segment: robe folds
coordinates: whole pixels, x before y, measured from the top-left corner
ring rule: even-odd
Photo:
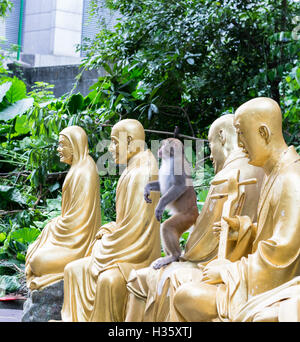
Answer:
[[[101,227],[98,237],[93,247],[91,256],[71,263],[65,268],[64,283],[64,302],[62,312],[62,321],[124,321],[127,296],[126,282],[132,269],[144,268],[160,256],[160,225],[155,217],[154,212],[160,196],[158,192],[151,193],[152,204],[147,204],[144,199],[144,188],[148,182],[157,179],[158,172],[157,163],[152,153],[148,150],[137,154],[130,159],[127,167],[123,172],[118,182],[116,193],[116,222],[112,222]]]
[[[268,177],[266,177],[263,185],[258,207],[257,235],[253,243],[252,253],[239,261],[225,265],[221,271],[221,275],[223,283],[219,285],[217,293],[217,306],[220,320],[246,320],[247,314],[247,307],[251,309],[254,302],[258,306],[261,299],[262,303],[272,292],[276,293],[279,287],[285,287],[285,283],[300,275],[300,158],[293,146],[290,146],[279,162],[273,169]]]
[[[172,303],[175,291],[182,284],[188,282],[200,282],[202,278],[202,272],[198,265],[204,265],[216,258],[218,250],[218,240],[214,234],[212,228],[214,223],[221,220],[222,210],[225,199],[216,200],[210,197],[214,194],[227,192],[227,183],[217,185],[211,185],[205,202],[187,242],[184,253],[179,262],[174,262],[158,270],[151,268],[147,268],[132,272],[127,286],[129,291],[134,295],[136,299],[145,303],[144,317],[135,317],[144,321],[177,321],[176,313],[174,312]],[[228,157],[222,170],[215,176],[214,180],[227,178],[231,175],[233,170],[240,169],[240,179],[256,178],[258,183],[244,187],[245,195],[245,200],[241,210],[242,215],[249,215],[251,219],[256,220],[256,214],[261,185],[264,175],[263,169],[248,165],[248,160],[241,151],[238,150],[231,153]],[[234,261],[251,252],[252,234],[252,227],[245,222],[244,229],[240,231],[238,243],[232,243],[229,249],[230,253],[229,258]]]
[[[30,245],[27,252],[25,268],[27,285],[31,290],[37,289],[41,289],[55,282],[63,279],[63,274],[66,264],[77,259],[90,255],[95,236],[101,224],[100,197],[100,191],[99,178],[95,162],[88,154],[88,142],[86,134],[83,129],[77,126],[70,126],[60,133],[68,138],[72,146],[73,152],[73,159],[72,164],[63,184],[62,193],[62,206],[61,215],[51,220],[43,229],[36,241]]]

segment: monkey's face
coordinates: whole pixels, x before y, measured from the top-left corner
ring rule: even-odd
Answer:
[[[158,151],[158,158],[166,159],[172,157],[181,156],[183,152],[183,147],[182,143],[178,139],[170,138],[162,141],[160,149]]]

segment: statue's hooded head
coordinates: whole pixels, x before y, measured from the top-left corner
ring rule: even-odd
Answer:
[[[233,124],[234,118],[234,114],[226,114],[215,120],[211,126],[209,130],[208,137],[211,153],[210,158],[213,164],[215,173],[217,173],[222,169],[227,158],[232,152],[233,150],[238,149],[237,139],[237,135]]]
[[[111,133],[111,143],[109,147],[109,150],[112,154],[115,160],[116,164],[127,164],[130,159],[139,152],[144,150],[145,146],[145,133],[144,129],[142,125],[139,121],[132,119],[124,119],[119,122],[113,126]]]
[[[60,157],[60,161],[68,164],[73,165],[83,160],[87,157],[89,153],[88,146],[88,139],[85,131],[81,127],[77,126],[69,126],[61,131],[59,135],[59,145],[58,150]]]

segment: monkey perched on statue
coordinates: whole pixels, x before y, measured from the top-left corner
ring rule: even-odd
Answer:
[[[144,198],[147,203],[151,203],[150,194],[151,191],[160,191],[162,195],[155,210],[155,215],[158,221],[161,221],[163,213],[166,208],[170,209],[172,216],[163,223],[161,229],[161,235],[163,246],[166,256],[155,260],[152,264],[153,268],[158,269],[165,265],[178,260],[181,254],[179,239],[183,232],[189,229],[195,222],[198,216],[198,212],[196,194],[194,190],[191,176],[190,167],[184,155],[184,149],[181,141],[174,138],[169,138],[162,141],[161,147],[158,152],[158,157],[161,158],[161,166],[159,170],[159,180],[150,182],[146,186],[144,192]]]

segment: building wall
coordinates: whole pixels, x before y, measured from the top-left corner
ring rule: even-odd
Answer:
[[[22,51],[23,55],[34,55],[34,65],[39,66],[67,64],[76,64],[80,63],[80,52],[76,52],[77,45],[81,43],[81,37],[83,10],[83,0],[26,0],[26,6],[24,14],[24,19],[23,46]],[[24,56],[23,61],[28,62],[28,56]]]
[[[76,84],[76,88],[72,91],[75,95],[78,91],[85,97],[90,91],[90,87],[97,82],[98,78],[106,74],[104,69],[94,70],[87,70],[83,71],[82,76],[78,82],[76,82],[76,77],[80,72],[78,65],[60,65],[44,67],[33,67],[17,66],[11,63],[9,66],[13,74],[21,78],[25,81],[27,87],[27,91],[30,91],[35,82],[42,81],[54,85],[53,93],[57,98],[71,91]]]
[[[7,49],[13,44],[13,45],[17,45],[18,43],[19,31],[20,9],[21,0],[11,0],[12,4],[13,2],[13,7],[11,11],[6,18],[1,18],[0,21],[0,36],[6,40],[6,42],[3,47]],[[24,22],[22,19],[22,30],[23,32],[24,26]],[[23,0],[24,5],[25,7],[25,4],[26,0]],[[21,38],[22,36],[22,32],[21,33]],[[22,45],[22,40],[21,43]]]
[[[105,0],[98,0],[103,2],[103,7],[99,12],[99,17],[95,16],[91,17],[89,12],[91,0],[23,0],[23,12],[21,38],[21,61],[29,64],[33,66],[44,66],[74,64],[80,64],[84,53],[76,48],[84,42],[85,38],[93,39],[103,23],[111,30],[116,23],[119,14],[111,11],[104,6]],[[4,21],[0,21],[0,35],[5,37],[8,43],[3,46],[6,50],[10,44],[18,44],[19,29],[20,9],[21,0],[11,0],[14,5],[12,11]]]

